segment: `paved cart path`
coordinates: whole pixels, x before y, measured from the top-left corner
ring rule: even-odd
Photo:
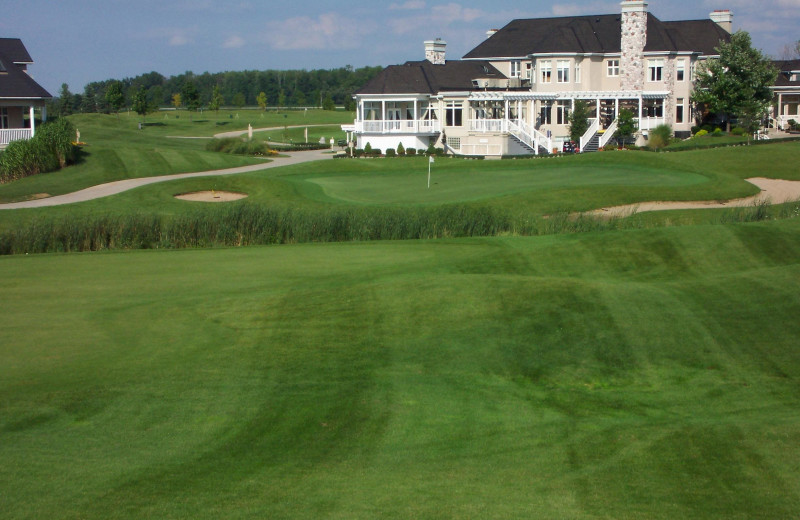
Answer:
[[[289,156],[273,157],[270,162],[227,169],[185,173],[120,180],[90,187],[72,193],[34,200],[0,204],[0,210],[46,207],[82,202],[116,194],[146,185],[178,179],[209,176],[229,175],[254,171],[327,159],[332,157],[330,150],[316,150],[312,151],[291,152]]]

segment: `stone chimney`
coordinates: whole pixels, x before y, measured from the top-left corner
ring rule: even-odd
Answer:
[[[732,33],[733,13],[729,10],[714,10],[710,15],[711,20],[718,24],[722,28],[729,33]]]
[[[644,50],[647,38],[648,3],[643,0],[626,0],[621,3],[622,12],[621,25],[621,48],[620,71],[621,90],[626,91],[642,90],[644,85]]]
[[[433,40],[425,41],[425,58],[433,64],[436,65],[445,65],[445,58],[446,42],[441,40],[440,38]]]

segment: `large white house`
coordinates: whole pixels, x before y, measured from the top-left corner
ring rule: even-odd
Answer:
[[[594,114],[590,128],[579,144],[583,152],[604,146],[614,134],[620,109],[630,109],[638,119],[639,139],[645,140],[650,130],[661,124],[669,124],[678,136],[689,135],[694,122],[690,101],[694,72],[699,62],[715,56],[719,43],[731,41],[732,12],[715,10],[708,19],[663,22],[649,12],[646,0],[623,0],[619,14],[514,20],[500,30],[489,32],[489,37],[458,61],[445,60],[446,42],[439,40],[425,42],[425,60],[387,67],[356,94],[357,119],[345,129],[353,132],[359,149],[370,143],[373,148],[395,148],[402,142],[405,147],[425,148],[431,143],[446,144],[452,154],[496,156],[549,153],[568,139],[568,117],[578,99],[587,102]]]
[[[35,119],[34,112],[36,108],[40,108],[42,120],[46,120],[46,113],[45,102],[53,97],[29,76],[27,68],[33,62],[22,41],[16,38],[0,38],[0,148],[14,140],[31,138],[35,133]]]

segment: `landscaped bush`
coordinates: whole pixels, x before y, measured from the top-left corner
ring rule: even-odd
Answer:
[[[694,137],[702,137],[708,135],[709,132],[707,130],[703,129],[700,130],[694,134]]]
[[[75,126],[65,118],[41,125],[32,139],[13,141],[0,155],[0,183],[5,183],[33,175],[57,170],[69,164],[74,163],[77,157],[78,147],[72,142],[75,138]]]
[[[672,135],[672,128],[668,125],[660,125],[650,131],[648,142],[648,146],[654,149],[659,149],[667,146],[670,142]]]
[[[396,152],[394,148],[387,148],[385,154],[386,157],[394,157],[396,156]]]
[[[742,136],[746,134],[747,133],[745,129],[740,127],[736,127],[731,130],[730,134],[734,136]]]
[[[713,136],[711,137],[721,137],[724,135],[722,130],[720,129],[722,128],[715,128],[711,135]]]
[[[408,148],[406,151],[406,155],[413,156],[417,154],[417,150],[414,148]]]
[[[275,151],[270,149],[264,141],[249,141],[238,138],[225,138],[221,139],[213,139],[207,143],[206,150],[211,151],[224,153],[241,155],[264,156],[275,155]]]
[[[404,156],[406,153],[406,151],[402,143],[403,142],[399,143],[396,151],[398,156]]]
[[[369,156],[371,156],[373,151],[371,144],[368,142],[367,142],[363,150],[364,150],[364,155]]]

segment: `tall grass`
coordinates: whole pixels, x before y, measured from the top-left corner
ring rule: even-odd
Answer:
[[[558,213],[542,219],[488,207],[459,205],[412,208],[332,208],[327,209],[266,206],[242,203],[211,208],[174,216],[137,215],[50,219],[39,219],[26,226],[0,233],[0,254],[93,251],[111,249],[182,248],[279,244],[309,242],[332,242],[421,239],[490,236],[509,234],[523,236],[579,232],[619,228],[621,221]]]
[[[73,143],[76,134],[74,125],[68,120],[62,118],[55,121],[44,124],[37,131],[34,137],[28,140],[20,140],[12,142],[0,155],[0,183],[6,183],[36,174],[54,171],[74,162],[77,158],[78,148]]]

